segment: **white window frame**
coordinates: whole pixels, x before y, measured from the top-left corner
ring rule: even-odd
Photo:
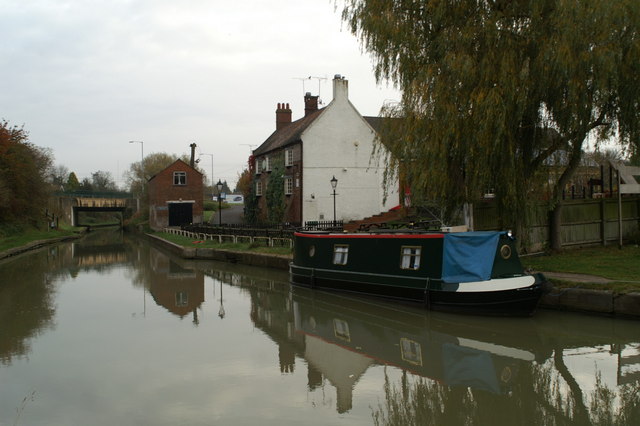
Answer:
[[[175,306],[180,307],[188,306],[189,302],[188,292],[184,291],[180,291],[175,293],[175,299],[176,303]]]
[[[341,319],[335,318],[333,319],[334,333],[335,337],[345,341],[349,342],[351,341],[350,336],[350,331],[348,322]]]
[[[293,178],[291,177],[285,177],[284,182],[284,191],[285,195],[292,195],[293,191]]]
[[[348,256],[349,246],[344,244],[335,244],[333,251],[333,264],[338,265],[346,265],[348,261]]]
[[[288,167],[292,166],[293,164],[293,149],[286,149],[285,152],[285,166]]]
[[[401,246],[401,263],[400,267],[404,270],[417,270],[420,268],[421,254],[421,246]]]
[[[176,186],[185,186],[187,183],[187,173],[184,171],[174,171],[173,174],[173,185]]]
[[[269,156],[266,156],[265,159],[266,164],[265,169],[265,171],[270,172],[271,172],[271,160]]]
[[[262,172],[262,168],[261,166],[262,162],[262,158],[256,158],[255,161],[256,170],[256,174],[260,174]]]
[[[256,196],[262,196],[263,194],[263,187],[261,179],[256,182]]]

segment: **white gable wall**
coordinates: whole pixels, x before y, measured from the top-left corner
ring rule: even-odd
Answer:
[[[383,177],[384,169],[372,155],[375,133],[347,98],[347,80],[334,80],[334,99],[308,129],[302,134],[303,150],[303,222],[314,220],[333,220],[333,199],[330,181],[334,175],[338,179],[336,202],[336,219],[345,221],[361,219],[386,211],[398,204],[397,181],[392,184],[385,204],[383,202]]]

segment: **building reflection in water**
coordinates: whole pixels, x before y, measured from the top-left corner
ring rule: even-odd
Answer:
[[[310,394],[322,395],[331,387],[336,389],[336,399],[326,403],[342,414],[353,409],[362,382],[384,376],[383,390],[378,389],[381,406],[372,407],[374,418],[393,425],[391,409],[402,409],[414,424],[474,423],[489,424],[498,415],[505,418],[492,424],[508,424],[514,417],[529,419],[528,424],[596,424],[596,415],[616,417],[618,424],[627,424],[624,419],[640,417],[640,340],[635,322],[544,311],[534,318],[485,318],[435,313],[361,298],[351,298],[299,288],[291,288],[284,272],[221,263],[188,261],[175,257],[136,239],[128,240],[114,234],[109,237],[97,235],[77,243],[51,247],[1,264],[0,308],[0,365],[10,365],[15,357],[27,356],[31,339],[54,324],[55,306],[53,302],[57,277],[76,273],[81,270],[101,270],[119,267],[125,258],[131,285],[151,294],[155,302],[179,318],[192,317],[195,324],[200,322],[198,314],[204,302],[204,276],[210,276],[221,294],[212,296],[219,318],[225,317],[224,294],[230,298],[227,285],[236,288],[232,297],[245,296],[250,304],[250,319],[273,343],[279,361],[273,370],[294,380],[302,377]],[[600,370],[592,360],[605,357],[613,368]],[[576,359],[590,366],[576,369]],[[431,416],[426,420],[419,415],[424,412]],[[214,311],[208,318],[217,320]],[[603,383],[611,386],[608,393]]]
[[[192,315],[194,324],[199,325],[198,310],[204,301],[204,272],[200,270],[181,265],[182,259],[172,257],[165,253],[152,247],[150,253],[149,289],[151,295],[156,303],[182,319],[188,315]]]
[[[446,395],[471,405],[481,395],[494,395],[502,401],[522,398],[521,402],[511,404],[515,415],[527,398],[538,398],[539,402],[531,405],[534,417],[551,415],[537,405],[541,400],[550,407],[562,400],[566,406],[588,411],[587,403],[580,403],[582,391],[566,364],[571,357],[585,351],[605,351],[617,354],[617,377],[612,378],[618,387],[628,383],[638,388],[640,377],[640,344],[634,328],[628,322],[558,314],[558,322],[533,318],[490,318],[442,314],[360,298],[353,298],[290,286],[286,282],[218,272],[216,278],[245,288],[251,296],[251,318],[255,325],[266,333],[277,345],[280,373],[287,374],[295,372],[296,357],[305,360],[308,390],[313,391],[328,382],[336,389],[336,410],[342,414],[352,409],[354,390],[370,368],[377,366],[397,367],[403,373],[399,391],[390,381],[385,388],[389,406],[408,405],[408,396],[420,382],[437,399]],[[585,331],[585,321],[594,322]],[[468,402],[468,391],[474,395]]]

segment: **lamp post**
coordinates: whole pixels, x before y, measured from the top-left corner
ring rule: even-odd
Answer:
[[[223,186],[223,184],[220,179],[216,185],[218,190],[218,191],[219,211],[218,209],[219,221],[219,226],[221,226],[222,211],[221,208],[221,193]]]
[[[220,282],[220,291],[221,295],[220,302],[220,306],[218,314],[221,319],[223,319],[226,313],[223,305],[223,299],[222,282]]]
[[[200,156],[205,156],[203,155],[210,156],[211,158],[211,173],[210,177],[212,193],[212,199],[213,201],[214,193],[213,172],[213,154],[211,154],[201,153]]]
[[[333,227],[337,226],[336,225],[336,189],[338,181],[335,177],[334,175],[333,178],[330,180],[331,186],[333,190]]]

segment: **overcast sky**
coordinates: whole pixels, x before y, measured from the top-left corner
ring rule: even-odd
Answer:
[[[109,171],[120,186],[124,184],[123,175],[141,156],[141,144],[129,144],[130,140],[144,141],[144,154],[163,152],[181,155],[189,153],[189,143],[196,142],[198,153],[213,154],[213,178],[234,182],[245,164],[251,149],[263,142],[275,129],[275,110],[278,102],[290,102],[294,120],[304,115],[303,94],[308,90],[328,104],[332,96],[331,80],[335,74],[343,74],[349,81],[349,97],[362,115],[377,115],[384,100],[399,100],[399,94],[391,86],[375,84],[371,60],[342,22],[332,0],[245,0],[233,2],[216,0],[2,0],[0,18],[0,116],[12,125],[24,125],[35,145],[52,148],[56,165],[65,165],[81,179],[98,170]],[[211,156],[203,156],[201,164],[209,180],[211,172]]]

